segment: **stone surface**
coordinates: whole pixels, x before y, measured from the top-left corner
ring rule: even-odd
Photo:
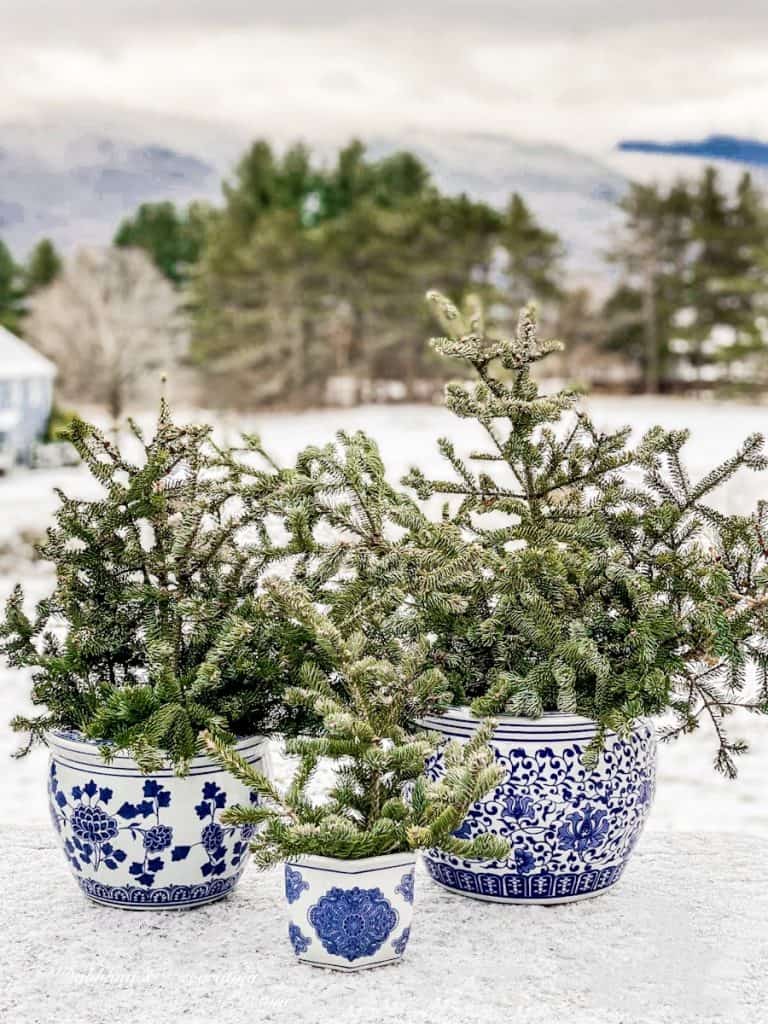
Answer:
[[[288,941],[281,873],[248,870],[235,894],[221,903],[191,911],[131,912],[98,907],[82,897],[47,829],[0,829],[5,885],[0,912],[0,1020],[23,1024],[127,1024],[139,1021],[226,1024],[245,1021],[293,1024],[511,1024],[706,1024],[763,1022],[768,1001],[768,900],[763,868],[768,852],[768,839],[721,834],[645,834],[622,881],[610,892],[593,900],[559,907],[513,907],[477,902],[439,889],[419,867],[412,937],[402,964],[345,976],[297,964]]]

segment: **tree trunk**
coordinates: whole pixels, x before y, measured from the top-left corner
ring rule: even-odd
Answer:
[[[652,256],[647,262],[645,287],[643,297],[643,311],[645,342],[645,372],[644,389],[647,394],[658,394],[660,390],[660,370],[656,291],[655,261]]]

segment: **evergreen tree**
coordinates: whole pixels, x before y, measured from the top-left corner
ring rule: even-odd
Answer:
[[[176,286],[186,282],[192,267],[199,261],[203,249],[207,221],[209,214],[204,205],[199,203],[192,203],[186,212],[180,212],[171,201],[156,203],[143,203],[134,216],[123,220],[114,236],[114,244],[119,247],[131,247],[144,249],[164,276]]]
[[[0,239],[0,325],[16,333],[19,332],[23,311],[24,290],[22,284],[22,273],[5,244]]]
[[[254,145],[238,165],[233,180],[225,185],[225,208],[210,220],[205,252],[194,277],[191,297],[194,316],[193,355],[229,400],[301,403],[322,399],[325,382],[335,376],[360,379],[393,378],[405,381],[408,394],[418,379],[433,375],[437,366],[413,326],[426,322],[420,302],[415,297],[437,276],[444,287],[459,290],[469,278],[489,296],[492,289],[492,263],[503,217],[498,212],[464,197],[441,197],[424,166],[412,153],[397,153],[379,160],[369,160],[361,143],[354,141],[340,151],[334,166],[315,167],[306,148],[297,145],[280,157],[263,141]]]
[[[60,508],[39,554],[56,568],[56,587],[30,617],[25,611],[21,586],[11,594],[0,630],[0,650],[12,666],[33,669],[33,702],[44,710],[32,718],[17,717],[13,728],[30,733],[30,744],[51,728],[76,729],[101,742],[107,759],[118,749],[128,749],[148,772],[168,758],[180,772],[199,749],[198,732],[207,726],[230,735],[261,734],[306,726],[308,716],[287,712],[281,694],[312,647],[311,636],[300,626],[274,616],[257,594],[260,577],[271,561],[271,546],[264,522],[251,502],[248,524],[244,522],[232,479],[249,480],[252,494],[259,479],[266,486],[275,469],[267,460],[264,470],[237,464],[237,456],[219,450],[212,442],[209,427],[175,425],[164,403],[154,437],[147,441],[136,424],[130,429],[141,459],[130,459],[94,427],[75,418],[66,434],[103,490],[101,498],[88,501],[60,495]]]
[[[611,326],[606,341],[606,346],[625,353],[641,370],[645,392],[657,393],[671,380],[674,368],[670,343],[675,330],[676,318],[686,303],[686,285],[691,249],[692,200],[686,185],[680,181],[664,195],[656,186],[633,184],[621,204],[626,217],[625,237],[609,253],[609,260],[621,266],[621,280],[605,305],[604,312]]]
[[[729,364],[765,350],[759,315],[759,302],[765,286],[760,266],[760,253],[764,251],[768,219],[761,195],[755,187],[749,174],[745,173],[741,178],[732,202],[727,194],[719,188],[716,172],[710,168],[705,172],[696,197],[696,215],[694,229],[696,248],[690,275],[690,306],[693,314],[692,321],[683,333],[691,348],[694,364],[698,367],[714,362]]]
[[[59,275],[62,269],[62,261],[51,239],[43,238],[35,247],[30,255],[25,272],[25,279],[27,290],[32,292],[50,285]]]
[[[521,197],[516,193],[511,197],[505,213],[500,242],[506,252],[507,264],[505,270],[506,283],[503,296],[514,310],[534,300],[549,301],[559,298],[561,289],[560,282],[562,278],[560,265],[563,255],[563,247],[558,235],[541,227]]]
[[[284,794],[217,737],[209,734],[206,742],[225,767],[262,798],[258,805],[232,807],[224,813],[223,821],[240,826],[258,826],[252,846],[257,864],[263,868],[288,858],[311,854],[350,859],[384,855],[438,845],[461,858],[504,859],[508,853],[508,842],[490,834],[471,840],[454,837],[470,806],[500,783],[502,769],[494,764],[489,742],[493,723],[486,724],[466,746],[454,741],[443,750],[447,768],[443,781],[431,782],[424,775],[424,761],[436,751],[440,736],[413,730],[420,716],[443,707],[447,696],[441,672],[427,666],[428,643],[402,647],[385,659],[370,651],[363,634],[345,635],[316,609],[306,592],[280,581],[268,588],[277,610],[311,632],[319,649],[324,650],[331,672],[324,672],[311,659],[303,663],[297,686],[286,693],[290,702],[305,707],[321,721],[320,736],[288,740],[287,751],[301,758],[291,786]],[[323,802],[313,802],[307,791],[321,757],[331,759],[336,769],[335,783]]]

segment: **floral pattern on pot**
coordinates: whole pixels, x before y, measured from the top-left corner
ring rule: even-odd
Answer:
[[[311,939],[303,934],[300,928],[292,922],[289,925],[289,938],[297,956],[305,952],[311,944]]]
[[[356,886],[351,889],[332,888],[310,910],[308,916],[326,950],[333,955],[340,956],[351,962],[359,958],[370,956],[377,952],[396,926],[399,917],[379,888],[363,889]]]
[[[610,733],[596,767],[585,767],[582,758],[596,727],[588,720],[558,713],[535,722],[501,717],[493,742],[497,761],[505,770],[505,780],[482,801],[472,806],[457,835],[468,839],[486,831],[508,838],[512,849],[506,863],[467,861],[438,850],[429,850],[424,859],[431,876],[445,886],[475,897],[506,902],[560,902],[595,895],[617,882],[640,835],[652,802],[655,784],[656,748],[653,726],[643,720],[626,739]],[[431,717],[426,724],[452,738],[469,736],[474,726],[468,713]],[[426,767],[432,778],[439,778],[444,768],[439,752]]]
[[[410,927],[406,927],[399,937],[392,941],[392,946],[398,956],[402,956],[404,953],[410,937]]]
[[[405,901],[412,904],[414,901],[414,872],[410,872],[403,875],[399,885],[397,886],[395,891],[401,894]]]
[[[238,881],[247,860],[251,830],[222,825],[218,819],[227,804],[257,799],[244,786],[201,758],[190,775],[180,779],[167,769],[151,777],[142,776],[134,762],[124,756],[107,765],[93,745],[74,736],[50,736],[51,756],[48,784],[50,812],[67,860],[84,893],[96,901],[119,906],[142,907],[191,906],[225,896]],[[261,760],[261,741],[252,741],[250,760]]]
[[[309,885],[303,878],[300,872],[285,864],[285,893],[289,904],[296,902],[300,897],[302,892],[309,889]]]

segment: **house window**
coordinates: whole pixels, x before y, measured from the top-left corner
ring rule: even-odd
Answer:
[[[0,409],[7,409],[11,407],[11,398],[12,394],[11,390],[12,386],[10,381],[4,381],[0,380]]]

